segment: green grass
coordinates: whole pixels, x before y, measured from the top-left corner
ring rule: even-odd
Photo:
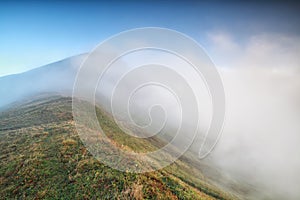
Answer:
[[[19,105],[0,114],[0,199],[234,199],[234,197],[220,190],[207,182],[199,169],[186,157],[163,169],[154,172],[139,174],[121,172],[104,165],[91,156],[77,135],[71,113],[71,99],[66,97],[54,96],[29,102],[24,105]],[[106,113],[98,108],[97,115],[103,129],[108,132],[108,137],[123,146],[134,151],[152,151],[165,144],[156,138],[146,140],[129,137],[121,131]]]

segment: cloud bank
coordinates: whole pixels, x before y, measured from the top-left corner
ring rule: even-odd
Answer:
[[[299,199],[300,195],[300,158],[298,154],[300,150],[300,60],[300,37],[291,35],[271,34],[262,34],[253,36],[244,42],[235,41],[234,37],[228,33],[220,32],[215,32],[207,34],[211,42],[211,47],[208,51],[220,70],[225,89],[227,105],[226,121],[222,138],[212,156],[215,163],[224,171],[237,180],[245,182],[255,187],[264,195],[254,194],[249,194],[249,198],[260,199],[266,198],[277,199]]]

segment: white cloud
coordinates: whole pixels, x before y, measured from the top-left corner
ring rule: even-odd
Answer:
[[[235,178],[240,178],[247,183],[252,184],[274,199],[280,199],[284,198],[295,199],[300,198],[300,177],[299,173],[300,167],[300,158],[297,154],[300,150],[300,57],[300,37],[275,34],[266,34],[251,36],[243,45],[239,45],[229,34],[211,33],[209,37],[211,41],[210,53],[215,62],[219,66],[224,83],[227,100],[227,118],[222,139],[214,153],[214,160],[221,166],[223,170],[228,172]]]

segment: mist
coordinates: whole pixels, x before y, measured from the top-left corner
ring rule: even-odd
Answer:
[[[222,137],[211,157],[213,161],[223,172],[228,174],[236,180],[245,182],[255,187],[256,191],[248,195],[254,199],[299,199],[300,195],[300,158],[298,154],[300,150],[300,78],[300,37],[275,34],[262,34],[251,37],[244,46],[238,45],[230,34],[220,32],[208,34],[212,43],[211,54],[219,68],[224,84],[227,104],[225,125]]]
[[[219,70],[225,90],[226,100],[226,118],[221,139],[208,158],[203,160],[221,171],[224,175],[229,177],[228,182],[220,186],[226,188],[244,199],[299,199],[300,195],[300,157],[296,155],[300,150],[300,61],[298,55],[300,55],[300,37],[292,35],[272,34],[265,33],[251,36],[243,43],[235,41],[234,37],[228,33],[220,31],[208,33],[210,44],[206,50]],[[197,100],[199,112],[199,127],[196,139],[190,149],[197,154],[202,144],[212,116],[212,107],[209,94],[203,80],[193,77],[189,67],[174,58],[152,52],[144,52],[121,59],[120,63],[116,62],[107,73],[107,78],[104,78],[98,89],[99,93],[104,94],[108,107],[111,99],[115,102],[116,107],[125,108],[128,98],[128,93],[132,92],[134,83],[139,82],[150,77],[162,75],[165,79],[169,79],[169,84],[175,81],[181,93],[188,95],[184,87],[180,88],[181,84],[172,73],[165,71],[144,71],[138,74],[135,70],[152,59],[162,56],[159,61],[188,79],[184,79],[199,96]],[[181,135],[181,140],[188,140],[194,136],[188,125],[193,122],[194,115],[182,119],[178,117],[180,104],[170,95],[158,88],[153,87],[139,93],[132,106],[134,112],[133,119],[137,124],[150,125],[148,131],[158,130],[162,137],[166,135],[174,137],[180,123],[185,127],[185,134]],[[128,73],[134,73],[123,80],[119,82],[121,75]],[[152,105],[157,105],[162,108],[148,112]],[[214,183],[218,184],[217,180],[224,177],[214,177]],[[115,100],[113,92],[119,92]],[[126,109],[118,115],[126,115]],[[126,123],[132,120],[125,117]],[[117,67],[122,65],[122,70]]]

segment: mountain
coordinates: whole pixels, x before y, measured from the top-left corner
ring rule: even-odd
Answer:
[[[101,197],[125,199],[159,198],[164,199],[235,199],[237,196],[252,199],[253,194],[260,194],[254,189],[255,187],[233,179],[222,172],[208,159],[200,161],[194,152],[189,151],[174,164],[160,171],[141,175],[122,173],[104,166],[93,158],[82,144],[75,130],[71,107],[72,101],[71,96],[75,79],[80,66],[88,54],[83,54],[72,57],[19,74],[0,77],[0,140],[1,156],[0,179],[1,191],[0,198],[38,198],[60,199],[89,198],[94,195]],[[111,133],[110,137],[121,146],[139,152],[150,151],[165,144],[161,139],[145,142],[136,139],[125,134],[112,122],[110,114],[105,109],[109,102],[104,96],[100,97],[102,109],[97,108],[100,123],[106,122],[112,126],[106,126],[107,132]],[[112,194],[118,185],[113,182],[111,186],[108,182],[104,183],[95,177],[95,173],[102,177],[109,176],[111,181],[115,181],[123,185],[117,194]],[[88,169],[82,173],[77,173],[75,166],[79,165],[81,161],[91,163],[92,169]],[[105,194],[86,187],[88,185],[105,190],[111,188]],[[141,189],[139,198],[132,190],[135,186]],[[85,186],[85,197],[76,191]],[[153,190],[149,194],[151,184],[156,184]],[[44,189],[43,195],[39,195],[40,188]],[[125,183],[127,179],[134,180],[129,183]],[[72,181],[80,175],[80,180]],[[126,180],[118,180],[119,175]],[[54,182],[58,178],[62,178],[60,182]],[[82,176],[88,179],[83,181]],[[127,187],[124,192],[124,183]],[[32,174],[34,171],[37,175]]]
[[[82,54],[77,56],[72,57],[53,63],[31,70],[23,73],[0,77],[0,107],[2,107],[25,97],[29,97],[36,94],[54,92],[62,94],[66,94],[70,95],[72,93],[73,85],[76,75],[81,63],[86,56],[86,54]]]
[[[9,108],[3,109],[0,114],[0,199],[236,199],[236,197],[220,190],[207,179],[201,170],[209,167],[194,159],[190,159],[188,155],[182,157],[174,163],[167,167],[158,171],[140,174],[121,172],[113,169],[96,160],[87,150],[77,135],[72,116],[72,98],[65,96],[50,94],[45,94],[32,97],[22,102],[11,104]],[[128,140],[128,136],[119,129],[106,112],[97,107],[97,115],[102,128],[110,130],[108,137],[114,139],[116,143],[122,144],[122,148],[137,151],[154,148],[151,142],[135,139]]]

